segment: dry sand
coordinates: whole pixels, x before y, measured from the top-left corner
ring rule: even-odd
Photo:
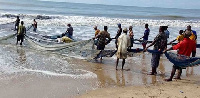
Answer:
[[[168,82],[160,84],[145,86],[136,86],[124,87],[106,88],[98,89],[94,91],[92,91],[82,95],[79,97],[77,98],[200,98],[200,85],[197,85],[195,82],[197,81],[185,80],[177,80],[179,81]]]

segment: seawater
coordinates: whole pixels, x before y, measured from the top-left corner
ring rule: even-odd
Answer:
[[[111,35],[112,38],[115,37],[117,30],[117,24],[120,23],[122,24],[122,28],[128,28],[129,26],[133,26],[134,38],[138,39],[143,36],[143,33],[145,29],[144,26],[147,22],[151,31],[149,36],[149,40],[153,40],[158,33],[159,26],[165,25],[169,26],[168,30],[170,31],[170,36],[169,41],[175,39],[178,34],[179,30],[185,30],[187,25],[191,25],[193,30],[197,30],[197,35],[200,30],[199,26],[200,24],[200,9],[184,9],[166,8],[144,7],[127,6],[111,5],[89,4],[74,3],[64,2],[54,2],[53,0],[49,1],[35,0],[22,0],[18,1],[14,0],[0,0],[0,24],[3,24],[16,21],[16,16],[20,16],[20,19],[24,21],[26,27],[30,26],[35,18],[38,23],[38,32],[43,35],[53,35],[65,33],[68,23],[71,23],[74,29],[74,37],[78,39],[85,40],[91,39],[94,35],[93,27],[96,25],[101,30],[103,30],[103,26],[108,26],[108,31]],[[57,74],[54,70],[39,66],[33,67],[35,66],[27,66],[31,69],[26,69],[27,65],[24,69],[21,70],[25,71],[35,72],[47,74],[58,75],[63,76],[69,73],[65,73]],[[0,36],[4,36],[10,34],[5,30],[0,30]],[[53,58],[44,57],[45,59],[38,59],[40,61],[37,63],[49,62],[45,60],[46,59],[51,60]],[[5,64],[5,60],[8,60],[10,58],[7,58],[1,62],[1,66]],[[107,46],[111,47],[109,48],[114,48],[114,42]],[[38,62],[30,62],[33,61],[28,59],[29,63],[34,63],[33,65]],[[141,47],[141,45],[134,45],[135,48]],[[1,58],[4,58],[8,56],[1,55]],[[60,62],[64,64],[66,62],[62,61]],[[2,68],[3,69],[7,68],[10,69],[8,65],[8,67]],[[198,44],[200,41],[198,36],[198,38]],[[12,58],[9,60],[13,60],[16,58]],[[10,55],[9,52],[5,54]],[[17,68],[13,66],[14,70]],[[12,55],[7,57],[13,57]],[[38,57],[32,57],[36,59]],[[5,49],[1,52],[6,51]],[[43,58],[42,56],[38,58]],[[9,65],[13,64],[7,63]]]

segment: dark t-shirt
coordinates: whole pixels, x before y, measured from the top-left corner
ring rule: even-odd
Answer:
[[[73,27],[69,27],[68,29],[67,27],[67,32],[69,35],[73,35]]]
[[[150,29],[149,28],[145,30],[143,39],[146,40],[148,40],[149,32],[150,34]]]
[[[154,41],[156,41],[154,45],[154,50],[158,50],[159,49],[164,50],[167,46],[167,37],[165,33],[164,32],[160,32],[155,38]]]
[[[19,25],[20,21],[20,19],[16,19],[16,25]]]

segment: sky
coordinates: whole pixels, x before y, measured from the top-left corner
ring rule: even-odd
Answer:
[[[44,1],[49,1],[64,2],[81,3],[94,4],[98,4],[115,5],[131,6],[148,7],[156,7],[169,8],[173,8],[190,9],[200,9],[200,0],[41,0]]]

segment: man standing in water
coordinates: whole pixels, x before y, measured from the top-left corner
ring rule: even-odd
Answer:
[[[134,40],[133,36],[134,36],[132,28],[134,27],[130,26],[129,27],[129,31],[130,43],[129,48],[130,50],[132,46],[133,47]]]
[[[98,38],[97,49],[98,50],[104,50],[106,44],[107,45],[112,39],[110,38],[110,34],[107,32],[108,28],[107,26],[104,26],[104,31],[102,31],[95,37]],[[102,61],[102,56],[101,59]],[[107,39],[108,37],[108,41]]]
[[[100,30],[96,28],[98,27],[96,26],[94,26],[95,33],[95,37],[99,34]]]
[[[93,39],[94,39],[94,44],[97,45],[98,41],[99,40],[94,38],[100,33],[100,32],[99,28],[98,30],[96,25],[95,27],[94,25],[95,35]]]
[[[129,47],[130,43],[130,38],[127,34],[128,31],[126,27],[123,31],[123,35],[122,33],[118,38],[118,42],[117,45],[118,43],[117,57],[116,66],[116,71],[117,69],[118,64],[119,60],[119,59],[123,59],[122,64],[122,71],[125,63],[125,59],[127,58],[127,48]]]
[[[33,31],[36,32],[37,28],[37,23],[35,19],[33,21],[32,27],[33,25]]]
[[[183,33],[184,37],[184,40],[170,48],[162,52],[165,52],[171,50],[179,50],[178,53],[178,54],[187,56],[189,57],[191,53],[192,52],[196,52],[196,45],[195,41],[191,40],[189,37],[191,36],[192,32],[190,31],[185,31],[184,35]],[[178,74],[176,78],[177,79],[181,79],[180,77],[182,73],[182,68],[174,65],[172,69],[171,75],[169,79],[164,79],[167,81],[172,81],[173,76],[175,75],[176,69],[180,70],[178,72]]]
[[[146,43],[147,45],[148,38],[150,31],[149,27],[148,29],[148,24],[145,24],[145,28],[146,30],[144,32],[144,36],[139,39],[143,38],[142,45],[144,50],[146,47]]]
[[[160,26],[159,30],[159,34],[157,35],[152,43],[143,50],[145,51],[150,47],[153,45],[154,45],[154,46],[153,50],[158,51],[164,51],[162,50],[166,49],[167,45],[167,39],[166,35],[164,31],[164,27],[162,26]],[[160,55],[162,54],[158,53],[152,53],[151,65],[152,67],[152,72],[149,74],[147,75],[153,75],[157,74],[156,70],[159,65]]]
[[[71,24],[66,25],[68,26],[66,33],[69,38],[72,39],[73,39],[73,26],[72,28]]]
[[[17,39],[16,46],[18,43],[18,41],[22,41],[20,43],[21,46],[24,38],[25,33],[26,35],[26,29],[24,25],[24,23],[25,22],[21,21],[21,25],[19,26],[17,35]]]
[[[115,43],[117,49],[118,47],[117,43],[118,39],[119,35],[120,36],[122,31],[121,24],[118,24],[118,29],[117,33],[115,37]]]
[[[17,18],[15,22],[15,30],[18,30],[20,21],[19,16],[17,16]]]

